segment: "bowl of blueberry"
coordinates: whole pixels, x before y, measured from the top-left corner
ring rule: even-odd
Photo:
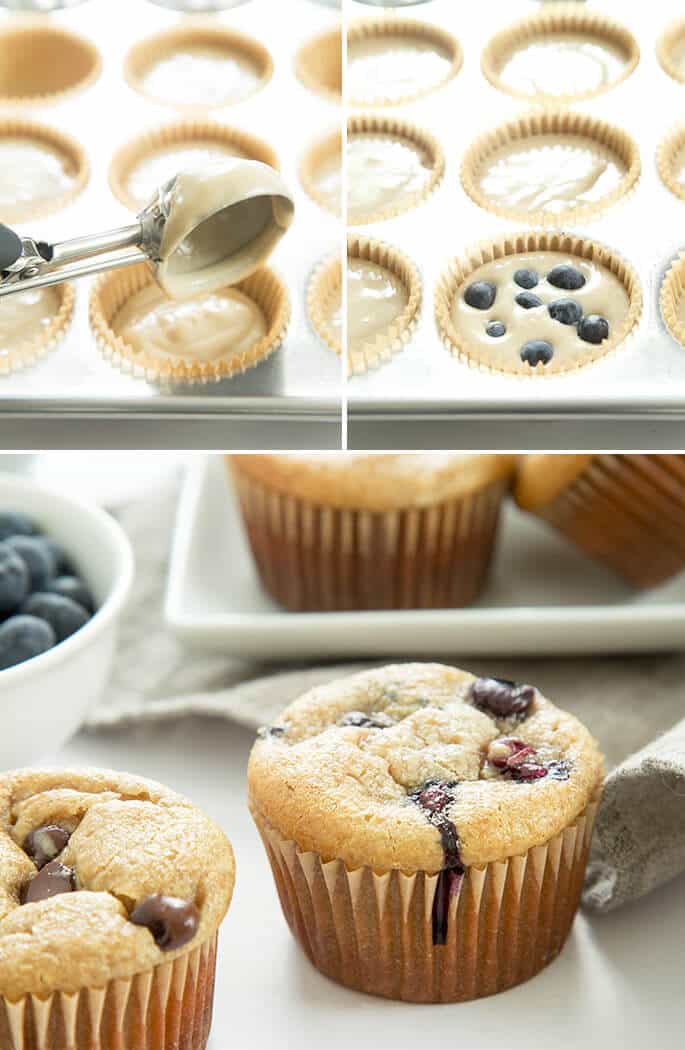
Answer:
[[[120,616],[133,579],[133,556],[127,537],[115,521],[99,507],[31,482],[29,478],[0,474],[0,768],[12,767],[49,756],[78,729],[105,686],[111,668]]]

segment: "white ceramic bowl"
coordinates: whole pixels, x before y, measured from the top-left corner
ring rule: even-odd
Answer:
[[[118,622],[132,583],[134,567],[132,551],[127,537],[114,519],[96,506],[35,483],[28,479],[0,473],[0,510],[16,509],[32,517],[45,533],[62,545],[94,596],[98,611],[84,627],[49,651],[13,667],[0,671],[0,769],[12,768],[33,762],[54,753],[82,724],[89,710],[102,693],[110,672],[116,643]]]

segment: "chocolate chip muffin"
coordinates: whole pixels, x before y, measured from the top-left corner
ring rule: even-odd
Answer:
[[[543,519],[593,558],[604,564],[635,586],[644,588],[658,585],[685,569],[685,454],[534,455],[523,457],[515,489],[515,497],[520,507]]]
[[[493,553],[501,506],[514,472],[516,457],[508,455],[470,455],[453,453],[377,454],[350,453],[229,456],[228,465],[239,499],[249,544],[264,588],[279,604],[292,611],[328,611],[459,607],[475,602],[485,581]]]
[[[252,752],[248,772],[250,808],[266,847],[287,921],[311,961],[328,976],[351,987],[377,995],[417,1002],[463,1001],[506,989],[534,975],[556,956],[566,940],[577,907],[603,771],[601,754],[588,730],[529,685],[475,676],[440,664],[406,664],[363,673],[312,690],[285,709],[277,724],[263,730]]]
[[[203,1050],[211,1023],[217,933],[233,894],[234,864],[231,846],[220,829],[182,797],[153,782],[118,773],[95,770],[22,770],[0,775],[0,1046],[9,1050],[65,1050],[66,1046],[101,1050],[143,1050],[154,1043],[156,1050]]]

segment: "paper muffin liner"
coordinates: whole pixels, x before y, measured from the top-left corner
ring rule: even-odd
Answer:
[[[685,455],[596,455],[568,487],[543,506],[535,508],[533,512],[590,555],[636,586],[646,588],[661,583],[685,569]]]
[[[95,283],[91,292],[89,308],[90,325],[98,347],[106,360],[126,373],[154,382],[190,384],[216,382],[244,372],[266,359],[280,347],[285,337],[291,314],[290,300],[284,284],[269,267],[264,267],[236,285],[235,289],[252,299],[260,308],[267,322],[267,333],[250,350],[211,361],[202,361],[188,357],[170,361],[149,353],[136,353],[128,343],[114,332],[112,325],[118,313],[130,297],[155,281],[148,263],[140,263],[122,270],[103,274]]]
[[[679,199],[685,200],[685,182],[679,181],[677,177],[677,168],[679,157],[685,159],[685,123],[681,123],[672,128],[659,145],[657,152],[657,170],[664,185]],[[681,168],[685,168],[685,163],[681,163]],[[682,31],[685,33],[685,23]]]
[[[675,57],[675,51],[685,40],[685,19],[680,18],[670,23],[658,40],[656,52],[658,60],[663,70],[674,80],[680,83],[685,83],[685,66],[681,69]]]
[[[183,22],[176,26],[145,38],[137,43],[129,50],[124,63],[124,78],[133,90],[159,104],[181,110],[195,111],[221,108],[242,102],[262,89],[272,78],[274,67],[272,56],[259,40],[238,31],[209,22],[195,21],[191,23]],[[260,75],[251,92],[236,99],[229,94],[223,99],[184,103],[162,97],[149,92],[141,81],[150,68],[162,59],[187,46],[196,47],[208,47],[234,54],[238,52],[250,59]]]
[[[115,197],[128,208],[137,212],[148,202],[135,199],[128,188],[128,181],[137,166],[152,155],[166,148],[176,146],[183,147],[207,143],[215,145],[233,147],[242,151],[248,159],[258,161],[280,171],[280,162],[274,149],[263,140],[248,132],[219,123],[197,120],[185,120],[156,128],[134,138],[122,146],[113,156],[109,170],[109,185]]]
[[[439,142],[431,133],[413,124],[392,118],[379,117],[372,115],[359,115],[349,118],[347,132],[348,140],[353,136],[365,135],[396,138],[404,140],[421,152],[430,162],[430,170],[423,185],[402,203],[391,203],[375,211],[361,212],[352,212],[348,202],[348,225],[364,225],[391,219],[412,210],[429,198],[442,181],[445,171],[445,155]]]
[[[418,85],[410,92],[401,96],[391,96],[352,97],[348,100],[350,105],[358,107],[371,107],[394,106],[417,100],[430,95],[443,87],[458,75],[463,65],[463,49],[456,37],[436,24],[410,19],[387,16],[376,18],[357,19],[349,25],[347,32],[348,55],[352,45],[359,41],[375,38],[403,36],[435,44],[438,50],[448,55],[450,63],[444,74],[435,82],[425,86]]]
[[[320,33],[307,40],[299,49],[295,58],[295,68],[296,74],[302,85],[312,92],[331,102],[338,104],[342,103],[342,93],[343,75],[342,71],[343,57],[343,43],[341,30],[337,28]]]
[[[525,17],[496,34],[487,45],[482,54],[481,65],[483,74],[494,87],[507,94],[534,103],[561,105],[598,97],[622,83],[633,73],[639,62],[640,52],[637,40],[621,23],[600,13],[580,9],[580,5],[576,3],[558,3],[548,9]],[[608,84],[590,90],[558,95],[551,95],[544,92],[533,95],[504,82],[500,74],[502,67],[511,54],[535,40],[557,33],[586,36],[604,42],[619,50],[625,57],[624,67],[618,76]]]
[[[250,545],[263,587],[280,605],[292,611],[351,611],[386,609],[451,608],[467,606],[476,600],[486,579],[492,557],[503,499],[510,480],[495,480],[477,490],[434,505],[379,511],[318,505],[255,481],[233,462],[232,472]]]
[[[70,282],[54,286],[60,300],[59,308],[52,318],[48,327],[38,329],[34,336],[19,343],[0,356],[0,376],[16,373],[35,364],[57,347],[64,337],[73,319],[75,300],[75,290]]]
[[[60,102],[92,85],[100,75],[102,68],[102,59],[99,51],[91,41],[81,35],[36,17],[29,17],[17,22],[5,22],[0,29],[0,106],[41,106]],[[46,69],[50,71],[51,81],[47,81],[43,74]],[[7,53],[11,54],[11,60],[2,60]]]
[[[636,331],[641,319],[643,307],[643,293],[638,275],[630,263],[611,249],[599,242],[562,231],[533,231],[509,234],[492,241],[483,241],[471,248],[463,259],[453,259],[442,273],[435,290],[435,318],[441,340],[446,349],[463,363],[490,373],[525,376],[536,378],[570,373],[585,367],[623,346]],[[629,306],[624,322],[612,336],[598,345],[588,344],[585,358],[579,363],[565,367],[556,360],[546,366],[540,364],[532,367],[516,359],[509,370],[494,368],[482,359],[478,348],[469,344],[464,335],[457,331],[451,317],[451,310],[457,292],[481,265],[509,256],[537,251],[557,252],[587,260],[605,267],[623,283],[629,298]]]
[[[56,151],[72,173],[71,186],[49,196],[17,201],[11,204],[4,203],[0,208],[0,219],[4,222],[24,222],[45,218],[58,212],[73,203],[84,190],[90,178],[90,165],[85,151],[76,139],[48,125],[19,118],[8,117],[0,119],[0,146],[5,139],[20,139],[45,148],[51,153]]]
[[[533,977],[557,956],[567,940],[578,906],[598,803],[598,795],[572,824],[544,844],[498,862],[467,868],[463,877],[454,883],[450,897],[446,944],[433,944],[432,911],[439,875],[426,872],[376,871],[368,867],[349,870],[341,859],[326,859],[313,852],[301,852],[296,843],[285,839],[251,806],[252,814],[266,848],[282,909],[291,932],[313,965],[332,980],[367,994],[418,1003],[449,1003],[472,1000],[506,990]]]
[[[418,269],[407,256],[389,244],[362,236],[350,235],[348,239],[348,258],[371,262],[388,269],[404,286],[408,295],[408,301],[402,313],[386,330],[365,341],[358,347],[348,347],[347,364],[349,374],[360,375],[389,361],[412,339],[419,321],[423,295],[422,284]]]
[[[5,1050],[153,1050],[204,1050],[208,1040],[212,1018],[217,942],[216,936],[171,961],[126,979],[111,980],[103,988],[85,988],[73,994],[56,992],[46,999],[28,996],[14,1003],[0,997],[0,1046]]]
[[[680,309],[685,293],[685,252],[681,252],[669,268],[662,282],[659,298],[660,311],[663,320],[671,335],[685,348],[685,321],[680,319]]]
[[[465,153],[461,170],[461,179],[464,190],[478,206],[503,218],[539,226],[577,225],[597,219],[620,200],[628,197],[636,189],[641,177],[641,163],[639,150],[635,141],[620,128],[591,116],[559,108],[535,110],[503,124],[476,139]],[[615,188],[597,201],[568,207],[554,213],[541,208],[530,209],[507,204],[489,195],[483,190],[480,180],[483,167],[505,147],[528,144],[533,147],[538,136],[558,135],[561,145],[567,136],[579,137],[587,140],[589,145],[599,146],[611,153],[624,173]]]
[[[327,322],[333,304],[338,297],[342,298],[342,265],[340,257],[337,255],[324,261],[312,272],[307,289],[307,312],[311,325],[324,343],[338,355],[342,355],[342,345]]]
[[[300,181],[309,198],[325,210],[339,217],[342,210],[342,177],[341,181],[341,192],[339,204],[337,208],[332,207],[327,197],[320,191],[317,180],[317,173],[322,165],[332,159],[339,159],[342,172],[343,154],[343,138],[341,130],[335,130],[322,139],[319,139],[308,148],[301,159],[299,170]]]

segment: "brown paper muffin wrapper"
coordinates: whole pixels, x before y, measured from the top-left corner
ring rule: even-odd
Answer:
[[[598,455],[563,492],[534,512],[595,559],[638,587],[652,587],[685,569],[685,455],[621,455]]]
[[[149,201],[136,199],[129,190],[128,181],[137,166],[159,151],[173,146],[184,147],[207,144],[235,148],[251,160],[256,160],[280,171],[280,164],[277,154],[268,143],[250,133],[218,123],[198,120],[185,120],[157,128],[134,138],[120,148],[112,159],[109,171],[109,185],[115,197],[129,209],[139,212]]]
[[[309,281],[307,292],[307,311],[310,322],[317,334],[327,346],[340,356],[342,352],[342,343],[328,323],[328,318],[342,295],[342,264],[339,257],[335,256],[326,260],[315,269]]]
[[[23,105],[40,106],[59,102],[93,84],[101,74],[102,60],[99,52],[91,41],[77,33],[51,24],[40,18],[27,18],[18,23],[7,22],[0,29],[0,106]]]
[[[643,293],[637,272],[625,259],[601,243],[561,231],[527,231],[506,236],[493,241],[485,241],[473,247],[462,260],[455,259],[450,262],[438,281],[435,294],[435,317],[440,336],[445,348],[462,362],[485,371],[500,374],[513,374],[537,378],[577,371],[617,349],[637,330],[643,311]],[[590,261],[605,267],[623,283],[629,298],[629,308],[624,322],[610,337],[599,345],[587,344],[587,351],[582,361],[565,365],[558,357],[546,366],[541,364],[531,367],[517,358],[512,361],[510,369],[497,369],[481,358],[479,348],[469,344],[464,334],[457,331],[451,316],[452,305],[459,290],[481,265],[509,256],[536,251],[558,252]]]
[[[478,206],[499,216],[519,222],[542,226],[576,225],[597,219],[620,200],[627,197],[637,188],[641,175],[641,161],[638,147],[634,140],[620,128],[587,115],[560,108],[533,111],[502,125],[475,140],[464,155],[461,172],[461,179],[464,190]],[[482,188],[481,178],[484,167],[504,148],[512,146],[534,146],[536,137],[559,136],[560,145],[568,137],[586,139],[589,146],[601,147],[603,153],[609,152],[623,174],[614,189],[599,200],[551,212],[541,208],[527,208],[509,204],[488,195]]]
[[[370,115],[352,116],[348,121],[348,142],[351,137],[364,135],[392,138],[403,140],[418,150],[428,162],[429,168],[424,184],[402,203],[391,203],[376,211],[354,211],[348,206],[348,225],[362,225],[387,220],[408,212],[426,200],[437,188],[444,177],[445,169],[445,155],[439,142],[431,133],[410,123],[392,118],[387,118]]]
[[[303,87],[329,101],[338,104],[342,103],[342,90],[343,78],[342,74],[343,52],[342,32],[339,28],[325,31],[306,41],[297,52],[295,59],[295,72]]]
[[[341,178],[341,190],[339,202],[337,207],[333,207],[328,197],[321,192],[317,178],[317,174],[322,165],[332,160],[339,162],[342,173],[343,151],[343,138],[341,130],[337,130],[318,140],[306,150],[300,163],[299,172],[301,184],[311,200],[325,210],[337,216],[342,213],[342,174]]]
[[[389,96],[375,95],[359,97],[352,96],[348,101],[351,106],[362,107],[394,106],[424,98],[443,87],[458,75],[463,65],[463,49],[457,38],[436,24],[409,19],[387,16],[378,18],[367,18],[354,21],[348,28],[347,35],[348,57],[357,42],[373,38],[394,37],[402,36],[425,43],[433,44],[439,52],[445,53],[449,59],[449,66],[445,72],[436,82],[423,86],[418,84],[411,92],[401,96]]]
[[[237,31],[208,22],[184,23],[143,39],[132,47],[125,58],[124,67],[125,80],[134,91],[160,104],[182,110],[194,111],[221,108],[244,101],[265,87],[273,75],[274,65],[271,54],[257,39]],[[176,51],[188,46],[195,47],[207,47],[233,55],[237,53],[250,60],[258,74],[258,78],[251,93],[236,98],[229,93],[222,99],[203,102],[183,103],[149,93],[144,86],[143,79],[150,68]]]
[[[685,39],[685,19],[680,18],[674,21],[668,26],[658,40],[656,52],[658,60],[662,68],[671,78],[680,83],[685,83],[685,66],[681,67],[676,58],[676,52]]]
[[[341,860],[325,860],[317,854],[301,852],[295,843],[284,839],[251,807],[270,862],[284,915],[293,935],[315,967],[331,979],[356,990],[387,998],[422,1003],[442,1003],[472,1000],[506,990],[533,977],[559,954],[568,936],[578,906],[598,802],[594,799],[572,825],[543,845],[532,848],[527,853],[483,866],[467,868],[450,895],[446,944],[433,944],[432,913],[439,875],[426,873],[378,872],[366,867],[350,871]]]
[[[154,281],[152,271],[146,262],[122,270],[102,275],[95,283],[91,292],[89,311],[91,329],[101,353],[112,364],[125,372],[152,382],[192,384],[215,382],[245,372],[275,352],[284,340],[291,314],[290,300],[285,286],[270,268],[262,268],[234,287],[253,300],[260,308],[267,322],[267,334],[248,351],[209,361],[180,356],[172,361],[151,353],[136,353],[128,343],[114,332],[112,325],[117,315],[129,298]]]
[[[7,354],[0,355],[0,376],[15,373],[35,364],[57,347],[66,334],[73,318],[75,302],[75,291],[72,283],[64,283],[54,287],[60,298],[59,308],[46,328],[39,329],[32,338],[24,341],[11,348]]]
[[[0,120],[0,144],[7,139],[18,139],[46,149],[50,154],[57,153],[71,176],[71,185],[67,188],[49,196],[3,204],[0,210],[0,219],[4,222],[23,222],[45,218],[67,207],[76,200],[86,187],[90,176],[90,165],[84,149],[76,139],[48,125],[32,121],[9,117]]]
[[[233,462],[232,470],[246,531],[263,587],[280,605],[294,612],[464,607],[476,600],[486,579],[494,547],[502,502],[509,485],[508,479],[493,482],[476,491],[439,504],[380,512],[319,505],[282,493],[252,479]]]
[[[418,324],[422,302],[422,282],[417,268],[409,258],[394,247],[380,241],[350,234],[348,238],[348,259],[364,260],[382,266],[396,276],[404,286],[408,295],[408,302],[401,315],[384,331],[358,345],[348,347],[347,358],[348,374],[360,375],[389,361],[411,340]]]
[[[0,1046],[5,1050],[153,1050],[204,1050],[208,1040],[212,1018],[217,940],[217,936],[170,962],[127,979],[112,980],[102,988],[86,988],[73,994],[55,992],[47,999],[28,996],[14,1004],[0,997]]]
[[[548,103],[560,105],[597,97],[626,80],[637,67],[640,57],[639,46],[634,36],[620,23],[602,14],[586,10],[580,10],[577,3],[555,3],[552,8],[524,17],[495,35],[484,49],[481,59],[482,72],[493,86],[505,93],[532,103]],[[619,75],[612,82],[590,90],[558,95],[541,92],[534,95],[504,82],[501,76],[502,67],[514,52],[551,34],[569,34],[585,36],[600,43],[604,42],[625,56],[624,66]]]
[[[685,124],[681,123],[670,131],[661,142],[657,151],[657,170],[665,186],[679,199],[685,200],[685,182],[678,179],[678,170],[685,171]],[[683,30],[685,34],[685,23]]]

